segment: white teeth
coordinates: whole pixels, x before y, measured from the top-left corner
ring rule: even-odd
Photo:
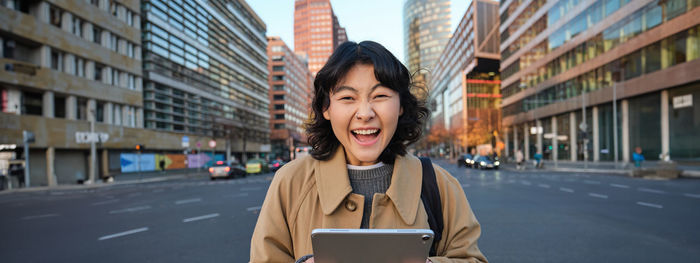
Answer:
[[[378,132],[378,129],[371,129],[369,130],[354,130],[353,132],[357,134],[363,135],[367,135],[372,134]]]

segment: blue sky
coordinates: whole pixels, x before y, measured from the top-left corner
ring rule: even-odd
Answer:
[[[345,27],[350,41],[372,40],[380,43],[386,47],[400,60],[404,61],[402,10],[404,0],[330,0],[334,11],[340,22],[341,26]],[[289,47],[293,49],[293,26],[294,0],[248,0],[247,2],[266,24],[268,36],[280,36]],[[451,4],[451,16],[452,32],[457,25],[471,0],[453,0]]]

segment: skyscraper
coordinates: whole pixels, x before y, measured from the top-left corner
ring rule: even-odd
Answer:
[[[450,0],[405,0],[403,8],[405,64],[406,62],[410,73],[418,73],[414,80],[420,82],[426,82],[430,72],[433,68],[444,48],[451,36],[451,29],[450,20],[451,16],[450,5]]]
[[[269,114],[267,52],[266,25],[243,0],[183,1],[143,0],[143,10],[145,19],[143,27],[145,81],[144,90],[145,126],[154,129],[209,136],[213,138],[226,138],[228,150],[233,149],[235,155],[242,158],[241,153],[260,153],[269,152]]]
[[[295,52],[306,54],[309,62],[309,68],[313,75],[321,69],[336,47],[348,39],[344,28],[340,24],[336,16],[333,11],[330,0],[295,0],[294,25],[294,46]]]
[[[698,1],[674,0],[642,0],[638,1],[618,0],[572,0],[541,1],[506,1],[500,10],[502,93],[503,125],[508,129],[506,139],[510,154],[521,148],[527,158],[540,151],[546,160],[593,161],[629,160],[636,147],[641,147],[646,160],[670,159],[687,160],[700,158],[700,146],[697,142],[700,126],[698,108],[700,93],[700,11]]]
[[[268,37],[268,68],[270,72],[269,81],[270,93],[269,97],[270,101],[271,158],[280,157],[284,159],[291,159],[290,152],[297,146],[306,145],[307,137],[303,126],[310,115],[310,106],[313,93],[313,81],[305,57],[296,55],[279,37]]]

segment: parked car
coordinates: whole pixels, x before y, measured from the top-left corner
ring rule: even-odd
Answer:
[[[457,166],[460,167],[464,166],[465,167],[472,167],[473,165],[473,156],[470,154],[463,154],[458,158],[457,162]]]
[[[251,159],[247,161],[245,169],[247,174],[254,174],[265,173],[269,172],[269,167],[264,159]]]
[[[269,165],[269,167],[270,171],[275,172],[279,169],[284,165],[287,163],[282,160],[273,160]]]
[[[246,173],[245,168],[239,164],[235,162],[227,161],[216,161],[216,163],[208,169],[210,174],[210,180],[214,180],[218,178],[228,178],[245,177]]]
[[[493,160],[490,156],[485,156],[477,155],[474,159],[474,168],[483,169],[499,169],[500,163],[501,162],[497,160]]]

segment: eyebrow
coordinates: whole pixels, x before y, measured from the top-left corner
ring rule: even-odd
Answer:
[[[344,90],[348,90],[354,92],[354,93],[358,93],[358,90],[352,87],[343,85],[336,88],[332,93],[337,93]],[[377,83],[371,88],[370,93],[372,92],[379,87],[383,86],[381,83]]]

